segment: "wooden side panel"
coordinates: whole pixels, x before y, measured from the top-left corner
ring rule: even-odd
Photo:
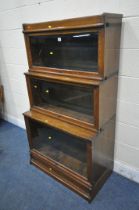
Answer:
[[[31,90],[31,86],[29,78],[27,75],[25,75],[27,88],[28,92],[28,93],[29,100],[30,104],[31,109],[33,105],[33,99]]]
[[[102,83],[99,88],[99,128],[103,128],[105,123],[109,121],[115,114],[116,113],[117,95],[117,94],[118,76],[116,75],[112,77],[111,77],[107,80]]]
[[[100,180],[107,171],[112,171],[113,167],[114,153],[115,135],[115,117],[114,117],[105,125],[104,129],[100,133],[95,139],[93,143],[92,149],[93,167],[93,182],[99,182]]]
[[[3,94],[3,86],[0,85],[0,102],[3,102],[4,99]]]
[[[34,130],[32,125],[33,124],[29,123],[29,118],[25,116],[24,117],[26,127],[27,137],[28,135],[29,148],[32,149],[33,147],[32,137],[34,137],[38,135],[37,130]]]
[[[107,77],[111,76],[112,75],[117,72],[118,72],[119,68],[119,53],[121,33],[121,17],[117,18],[111,17],[107,17],[106,15],[105,20],[106,25],[105,30],[105,41],[104,58],[104,76]]]
[[[1,118],[3,110],[3,109],[4,95],[3,86],[1,84],[0,86],[0,118]]]
[[[30,48],[29,36],[27,35],[28,34],[24,35],[24,37],[26,49],[27,58],[28,62],[28,66],[31,67],[32,65],[32,58]]]

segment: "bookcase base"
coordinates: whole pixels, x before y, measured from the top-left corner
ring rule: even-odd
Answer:
[[[43,161],[40,161],[39,158],[32,153],[31,156],[30,163],[56,180],[61,183],[68,188],[84,198],[86,200],[89,202],[91,202],[94,198],[98,192],[102,187],[105,182],[106,182],[107,178],[111,175],[112,171],[107,169],[105,171],[96,183],[93,184],[88,181],[84,181],[79,178],[81,177],[75,177],[73,173],[73,177],[70,173],[69,175],[67,172],[62,171],[62,169],[60,170],[55,166],[48,161],[48,163]]]

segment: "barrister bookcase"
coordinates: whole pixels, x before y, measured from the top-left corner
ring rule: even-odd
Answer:
[[[119,64],[119,53],[122,15],[116,14],[105,13],[101,15],[55,21],[40,23],[23,24],[23,30],[27,53],[29,69],[25,74],[30,104],[30,110],[24,113],[25,122],[27,131],[30,150],[30,163],[34,165],[84,198],[91,201],[110,175],[113,169],[114,149],[117,88],[118,84],[117,80]]]

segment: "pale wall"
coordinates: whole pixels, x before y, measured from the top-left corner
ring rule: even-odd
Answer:
[[[116,171],[130,178],[139,182],[139,1],[137,0],[60,0],[0,0],[0,72],[5,91],[5,118],[9,121],[23,127],[24,125],[22,113],[29,109],[28,99],[25,81],[23,74],[28,69],[25,48],[22,30],[22,23],[36,22],[61,19],[99,14],[106,12],[124,13],[121,43],[120,66],[117,114],[116,138],[115,161],[115,171]]]

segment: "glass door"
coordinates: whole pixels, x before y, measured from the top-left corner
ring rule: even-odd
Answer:
[[[36,66],[54,68],[73,70],[76,70],[88,72],[96,72],[98,69],[98,32],[93,32],[89,33],[74,34],[60,35],[44,35],[30,36],[29,40],[32,60],[32,66]]]
[[[60,131],[45,125],[33,120],[29,119],[29,124],[31,132],[32,149],[34,149],[43,155],[57,162],[79,174],[85,177],[87,177],[87,141],[74,137],[73,136]]]
[[[94,95],[93,97],[94,90],[93,86],[86,86],[80,85],[66,84],[50,82],[41,79],[37,79],[32,77],[30,77],[29,81],[31,88],[33,103],[33,105],[48,111],[48,110],[58,114],[70,117],[79,120],[87,122],[92,124],[94,121],[93,112],[94,114]]]

